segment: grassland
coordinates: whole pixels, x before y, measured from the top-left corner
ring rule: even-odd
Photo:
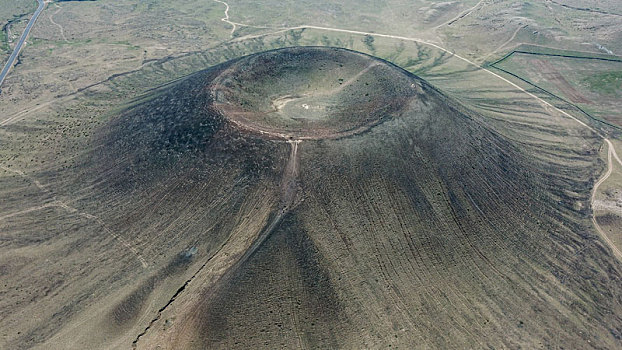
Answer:
[[[595,93],[619,97],[622,90],[622,71],[618,70],[601,72],[585,77],[580,81],[590,90]]]

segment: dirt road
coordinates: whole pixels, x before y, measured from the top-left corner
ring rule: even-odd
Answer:
[[[622,165],[622,163],[615,152],[613,145],[609,140],[605,139],[608,149],[607,155],[608,161],[608,170],[599,180],[594,186],[592,193],[591,200],[592,206],[593,208],[599,186],[603,183],[609,178],[612,173],[613,169],[613,159],[614,155],[619,164]],[[622,262],[622,253],[609,238],[602,229],[597,222],[595,214],[592,214],[592,221],[597,230],[605,242],[610,246],[613,251],[615,256]]]

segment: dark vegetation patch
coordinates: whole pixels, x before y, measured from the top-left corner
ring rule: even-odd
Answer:
[[[599,225],[608,226],[613,226],[618,228],[622,228],[622,218],[618,215],[611,213],[606,213],[608,214],[600,215],[596,216],[596,219]]]
[[[235,166],[241,168],[243,175],[253,177],[278,175],[270,173],[279,161],[274,158],[274,145],[267,141],[256,137],[249,137],[230,125],[212,106],[213,99],[206,85],[222,68],[218,67],[197,73],[192,76],[164,89],[152,93],[142,100],[134,102],[124,111],[98,132],[95,143],[102,145],[88,157],[88,161],[93,164],[94,171],[99,172],[103,166],[108,170],[112,166],[115,170],[119,186],[146,185],[161,173],[182,171],[187,174],[200,173],[202,168],[227,167]]]

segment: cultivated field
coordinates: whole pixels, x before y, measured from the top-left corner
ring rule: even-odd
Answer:
[[[579,53],[551,50],[530,50],[524,50],[516,51],[509,56],[498,62],[494,63],[494,67],[499,68],[524,80],[532,85],[563,99],[568,103],[580,108],[586,114],[615,125],[622,128],[622,112],[618,102],[622,96],[622,59],[614,56]]]

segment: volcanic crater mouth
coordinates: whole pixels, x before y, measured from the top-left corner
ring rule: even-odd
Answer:
[[[268,136],[287,139],[311,139],[336,138],[361,132],[398,113],[415,94],[415,85],[408,73],[377,58],[345,49],[318,47],[293,47],[264,52],[245,57],[234,62],[216,78],[211,86],[215,107],[228,119],[242,128]]]

